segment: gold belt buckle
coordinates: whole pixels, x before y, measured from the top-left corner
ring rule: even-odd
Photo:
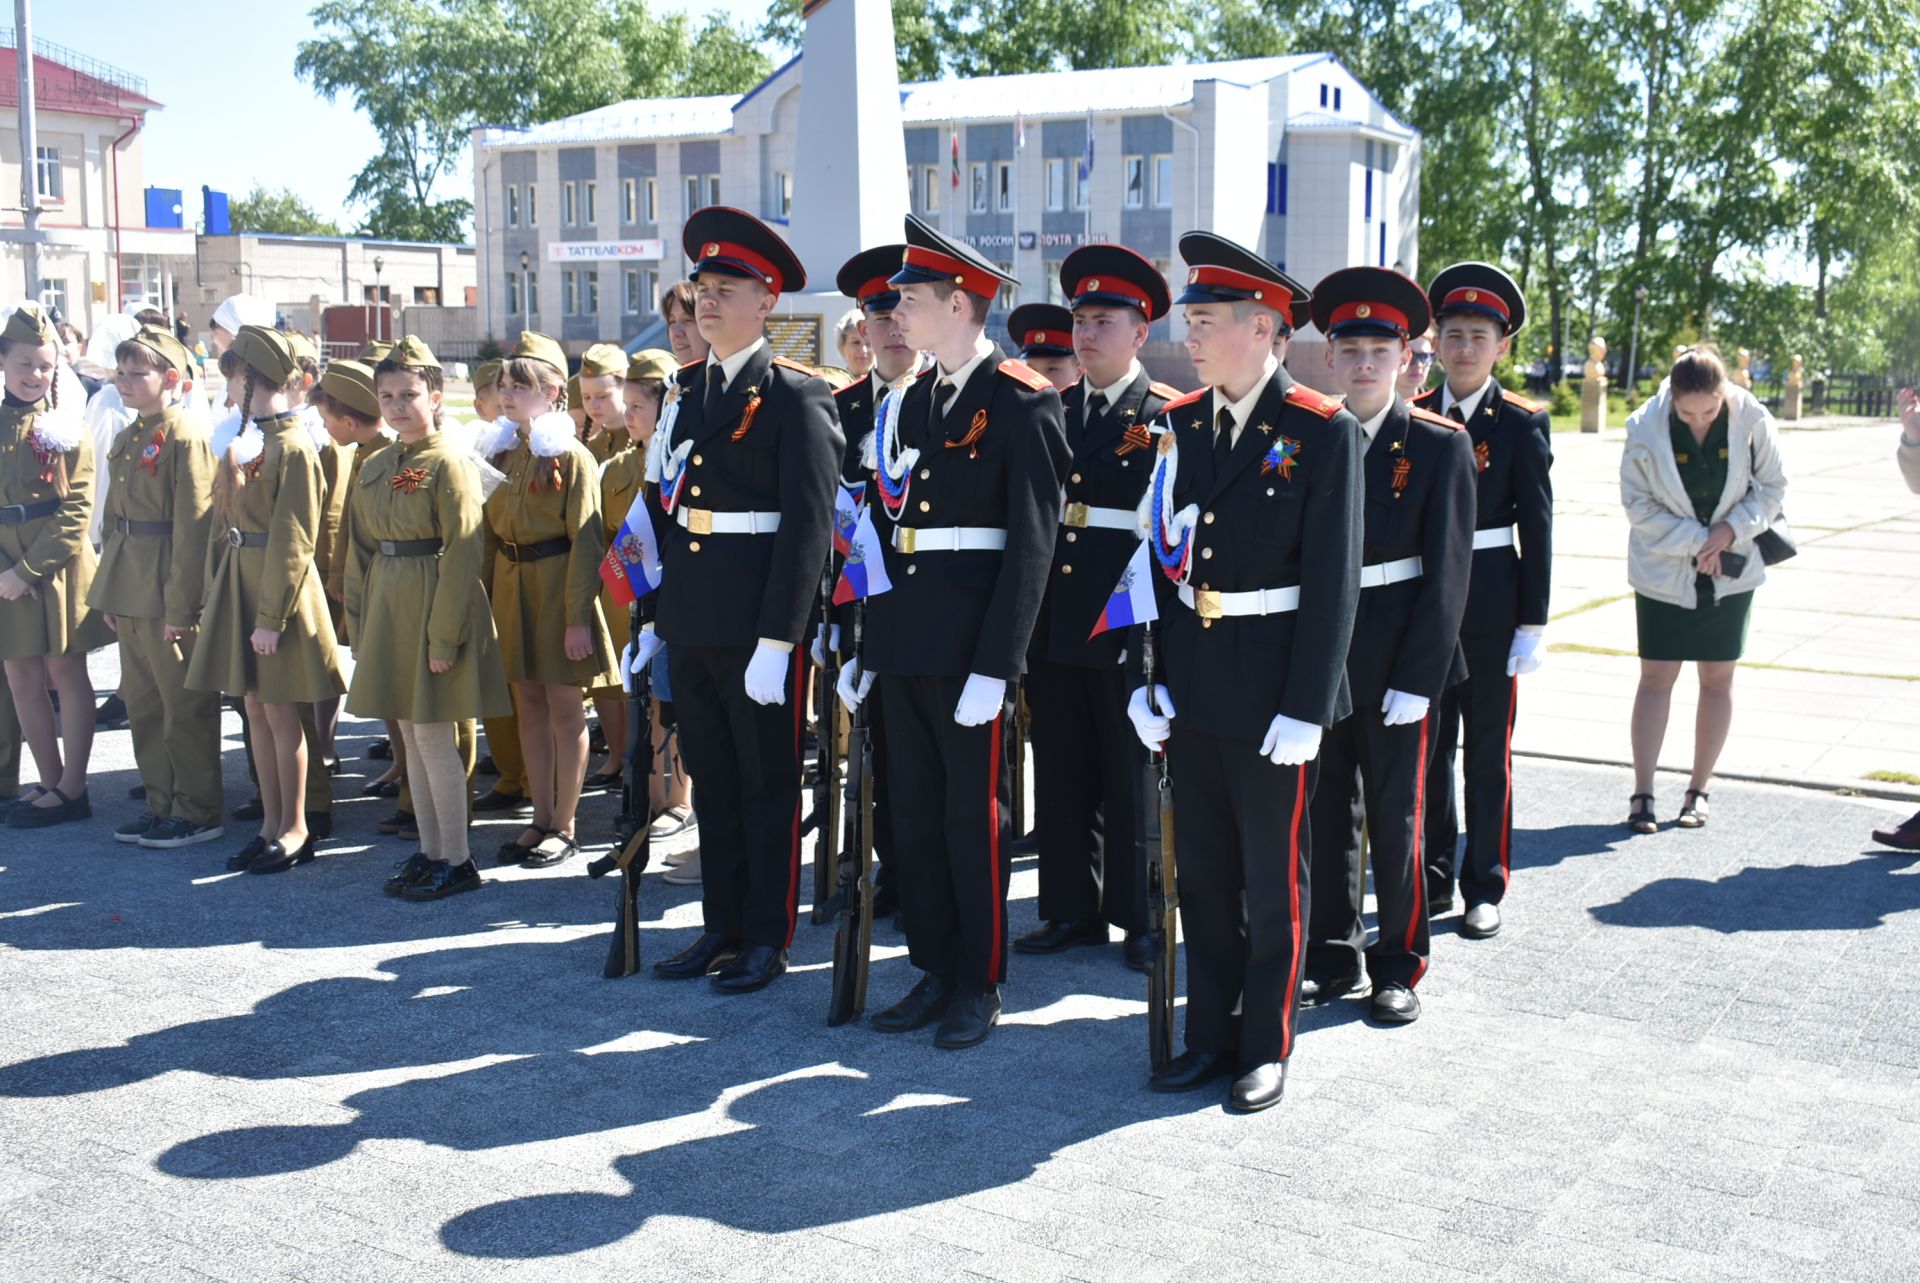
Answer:
[[[687,513],[688,518],[687,529],[693,535],[711,535],[713,527],[711,510],[689,509]]]
[[[1194,592],[1194,611],[1204,622],[1225,618],[1221,605],[1220,594],[1216,591],[1197,588]]]
[[[1089,506],[1083,502],[1071,502],[1066,505],[1062,521],[1064,525],[1076,528],[1086,528],[1089,521]]]
[[[908,526],[898,526],[896,530],[895,550],[903,554],[911,555],[915,552],[917,535],[916,528]]]

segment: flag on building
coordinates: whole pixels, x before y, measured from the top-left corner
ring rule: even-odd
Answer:
[[[1089,635],[1089,639],[1103,632],[1149,622],[1157,619],[1157,606],[1151,577],[1147,543],[1142,539],[1130,558],[1113,592]]]
[[[1024,113],[1016,113],[1016,129],[1015,134],[1016,150],[1023,150],[1025,145]]]
[[[1082,182],[1089,180],[1094,168],[1095,150],[1094,117],[1090,111],[1087,117],[1084,151],[1079,168],[1079,177]]]
[[[891,583],[885,567],[881,541],[874,526],[870,508],[862,507],[849,540],[841,577],[835,588],[832,600],[837,605],[890,591]]]
[[[957,130],[954,126],[950,124],[951,158],[951,184],[954,191],[959,191],[961,185],[960,146]]]
[[[646,504],[646,495],[636,497],[599,568],[600,576],[617,605],[625,606],[659,587],[662,576],[661,560]]]

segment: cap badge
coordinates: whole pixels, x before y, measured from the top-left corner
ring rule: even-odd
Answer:
[[[1365,319],[1370,317],[1372,313],[1372,309],[1370,305],[1366,304],[1361,304],[1357,306],[1355,313],[1356,317],[1360,319]]]
[[[1477,302],[1479,298],[1479,292],[1474,289],[1468,289],[1464,295],[1464,300],[1469,303]]]
[[[710,242],[703,247],[703,257],[713,257],[719,255],[719,247],[718,243]]]
[[[1199,270],[1196,268],[1190,270],[1187,283],[1192,284],[1197,282],[1199,275]]]
[[[1099,290],[1101,283],[1099,278],[1090,278],[1084,283],[1083,292],[1094,292]]]

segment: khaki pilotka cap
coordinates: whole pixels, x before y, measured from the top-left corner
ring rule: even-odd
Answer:
[[[478,366],[473,375],[473,385],[476,391],[497,385],[500,379],[504,363],[501,359],[496,358],[487,361]]]
[[[319,365],[319,350],[308,336],[298,331],[286,331],[284,333],[290,350],[296,358],[309,360]]]
[[[652,379],[664,382],[672,378],[679,368],[679,363],[670,351],[662,349],[643,349],[633,354],[627,367],[625,377],[629,382]]]
[[[578,411],[583,409],[583,401],[578,374],[568,378],[566,386],[566,408],[570,411]]]
[[[27,302],[19,305],[9,316],[0,334],[6,341],[40,345],[59,342],[58,330],[37,303]]]
[[[441,365],[425,341],[414,335],[405,335],[383,356],[381,363],[408,367],[442,369]]]
[[[388,353],[393,345],[387,342],[375,340],[367,343],[354,358],[358,362],[371,368],[379,363]]]
[[[239,330],[232,346],[245,364],[275,387],[284,387],[299,370],[295,353],[284,333],[267,327],[248,325]]]
[[[375,392],[373,371],[361,362],[341,359],[329,362],[320,382],[321,389],[329,396],[363,415],[378,422],[382,417]]]
[[[129,339],[150,350],[165,366],[183,374],[189,373],[193,367],[193,358],[187,349],[172,332],[160,327],[144,326]]]
[[[596,343],[587,348],[582,357],[579,373],[580,377],[600,377],[610,375],[625,377],[628,366],[627,354],[619,347],[610,343]]]
[[[534,359],[549,365],[563,378],[567,372],[567,359],[559,343],[550,336],[534,331],[524,331],[518,336],[510,359]]]

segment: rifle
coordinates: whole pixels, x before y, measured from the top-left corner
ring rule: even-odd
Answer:
[[[864,1009],[870,958],[873,911],[874,766],[868,702],[864,700],[851,714],[847,756],[850,767],[846,784],[845,833],[836,864],[838,888],[833,899],[838,918],[835,934],[828,1025],[834,1028],[860,1016]],[[866,601],[857,602],[853,623],[853,652],[858,663],[865,664],[862,647]]]
[[[650,673],[630,674],[630,689],[627,699],[627,739],[625,745],[620,814],[615,824],[615,845],[608,853],[591,862],[586,870],[590,878],[600,878],[617,869],[621,874],[621,884],[617,893],[614,929],[603,974],[609,979],[633,975],[640,967],[639,926],[639,892],[642,878],[650,859],[650,783],[653,767],[651,739],[651,690]],[[631,634],[639,635],[639,608],[637,603],[630,607]]]
[[[1137,845],[1146,876],[1148,924],[1148,1026],[1150,1065],[1157,1071],[1174,1056],[1177,967],[1177,893],[1173,796],[1165,753],[1152,753],[1146,766]],[[1142,626],[1141,644],[1148,704],[1153,708],[1154,656],[1151,624]]]
[[[812,813],[807,826],[816,834],[811,922],[817,926],[830,920],[835,912],[829,902],[833,891],[832,858],[833,844],[840,829],[840,785],[837,754],[838,699],[836,687],[840,664],[837,650],[830,645],[832,628],[830,620],[835,574],[829,557],[821,581],[821,618],[828,637],[822,644],[823,663],[814,680],[816,736],[818,749]]]

